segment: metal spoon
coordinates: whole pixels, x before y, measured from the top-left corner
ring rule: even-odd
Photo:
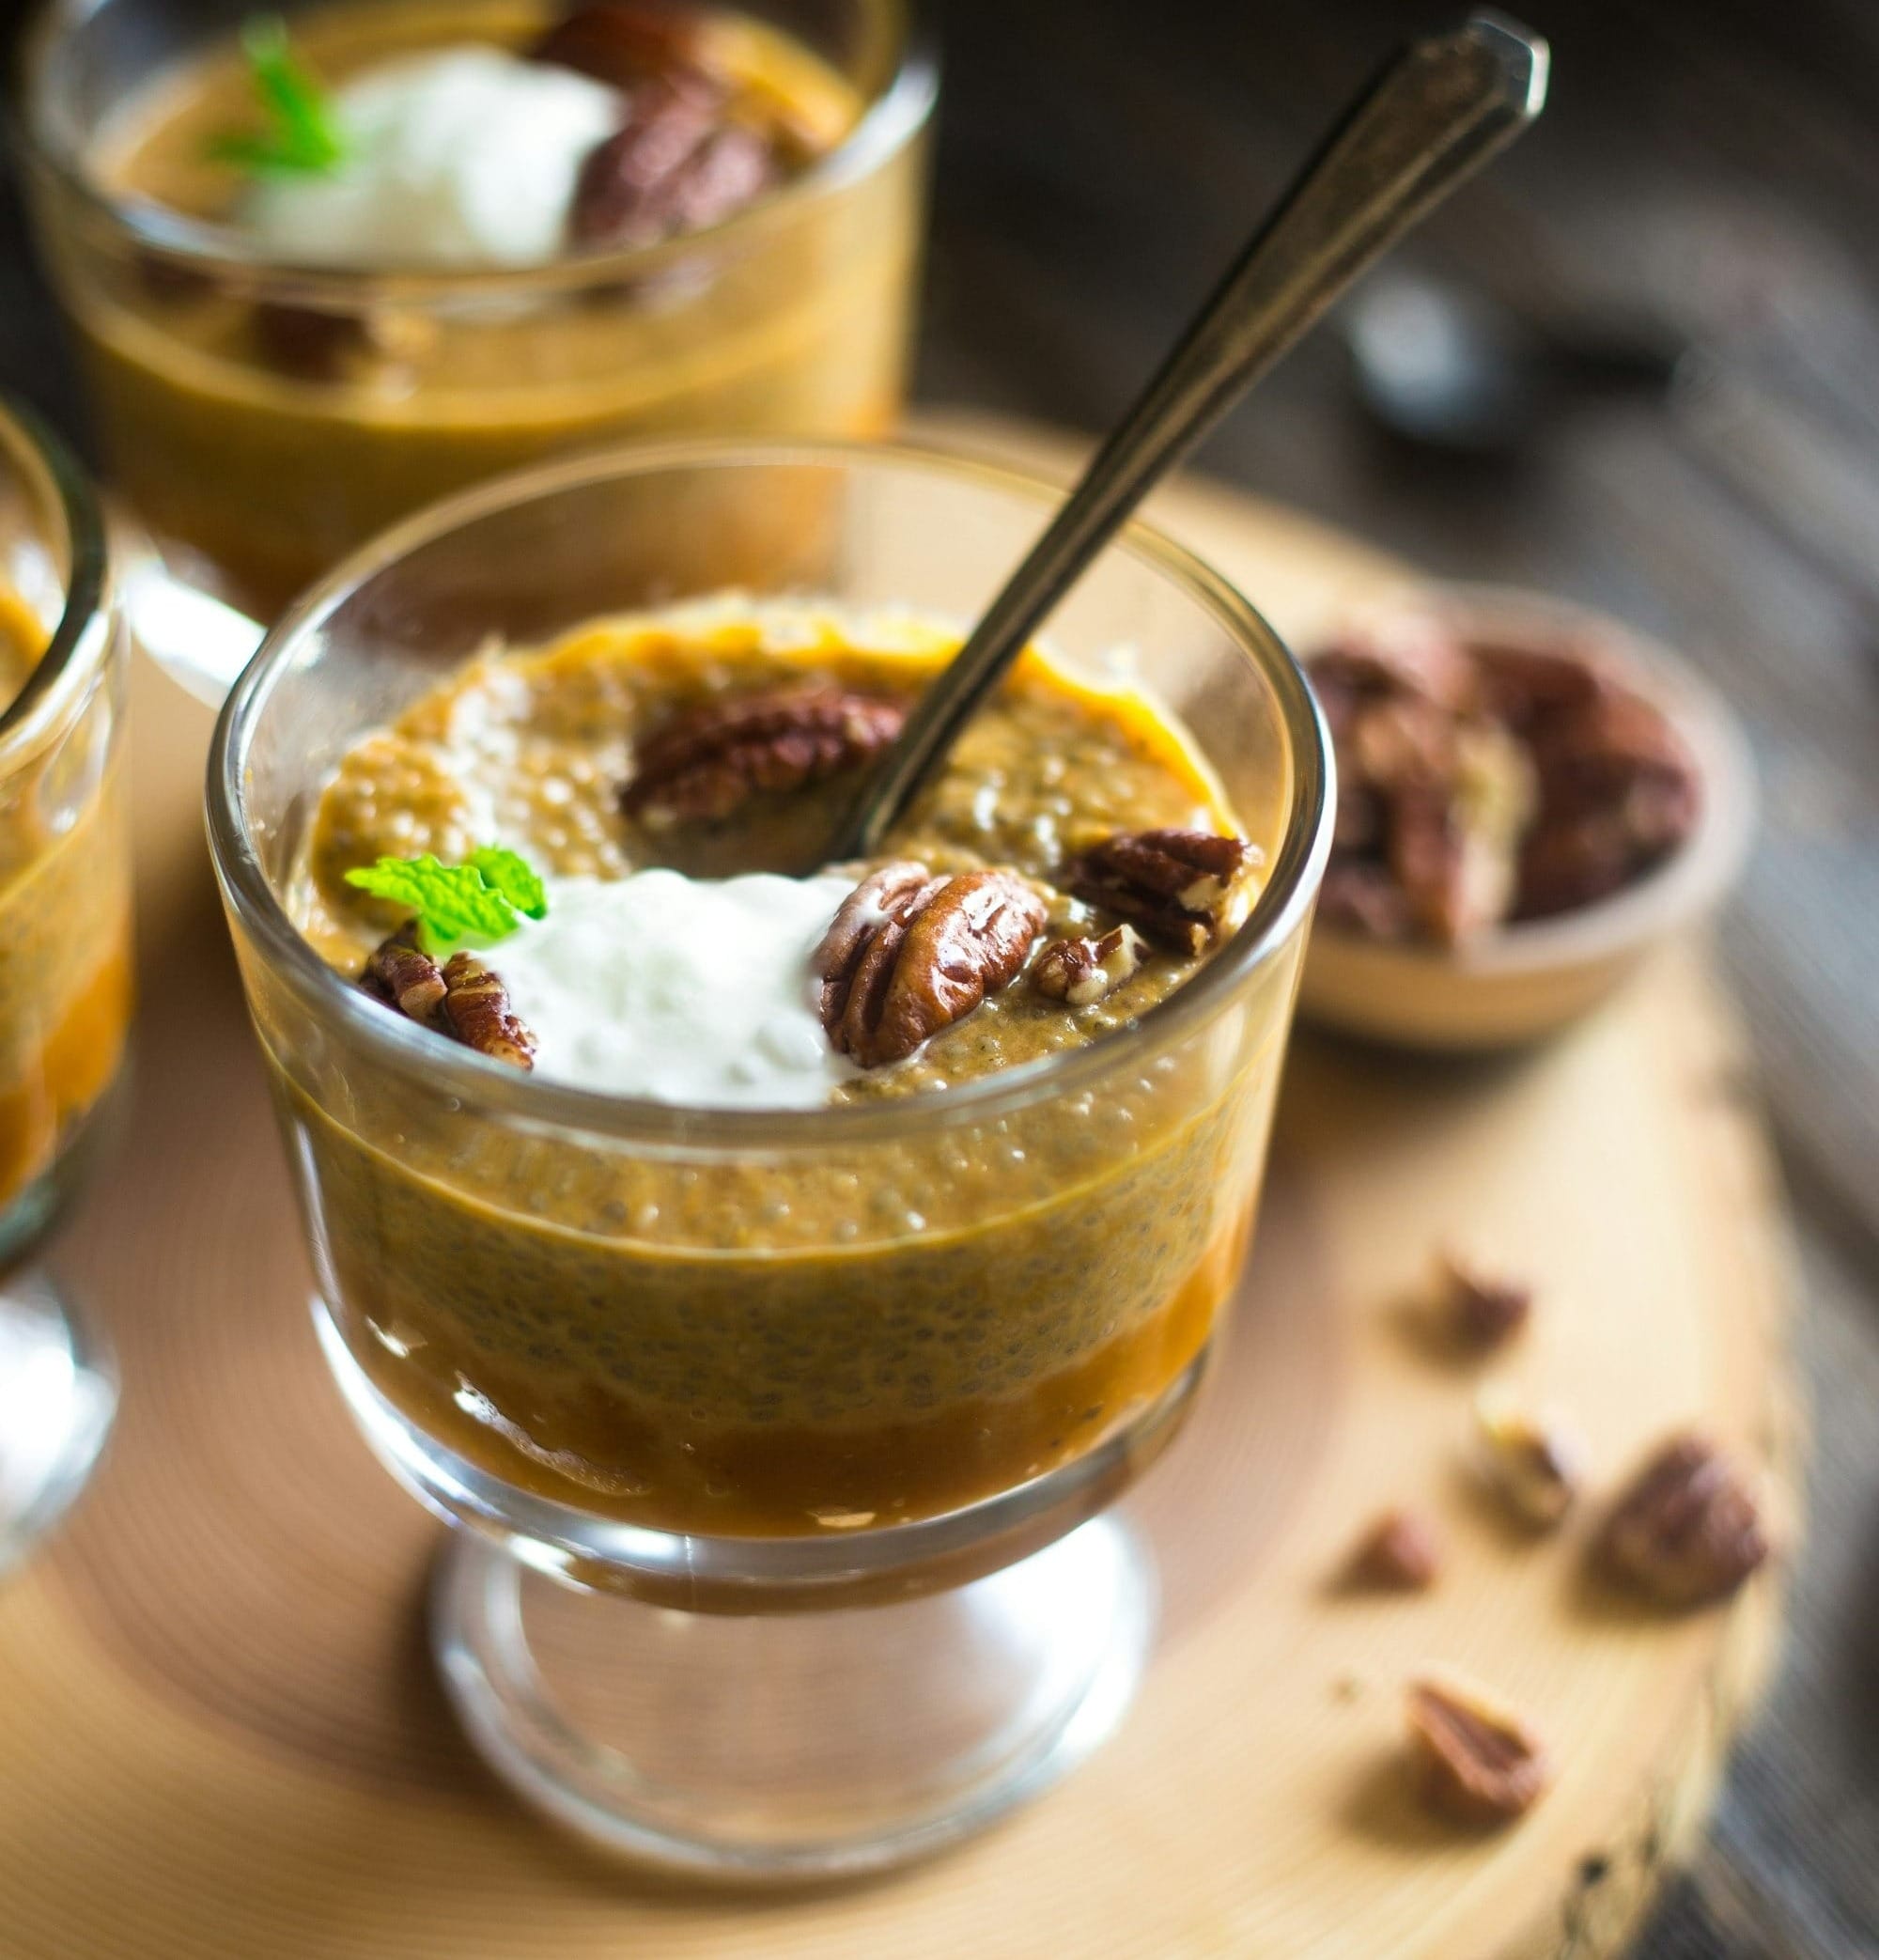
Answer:
[[[1077,578],[1153,487],[1374,259],[1538,116],[1545,102],[1549,55],[1546,41],[1503,16],[1482,10],[1452,32],[1414,41],[1390,61],[1338,123],[1202,309],[960,650],[915,707],[899,738],[870,774],[832,838],[825,863],[875,855],[896,819],[942,762],[965,723]]]

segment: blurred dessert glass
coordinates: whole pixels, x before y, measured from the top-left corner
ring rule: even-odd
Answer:
[[[114,607],[99,507],[70,457],[26,415],[0,401],[0,1566],[17,1557],[78,1492],[106,1434],[116,1396],[109,1368],[31,1259],[79,1182],[124,1056],[131,1003],[130,857],[121,759],[126,636]]]
[[[253,109],[239,38],[254,0],[46,0],[23,44],[17,110],[42,250],[79,335],[109,467],[177,576],[266,620],[304,583],[390,521],[438,496],[544,456],[631,436],[680,430],[876,435],[893,420],[901,400],[920,214],[924,139],[936,85],[899,0],[781,0],[737,13],[688,8],[730,39],[744,85],[805,133],[801,165],[715,223],[647,242],[582,243],[530,264],[289,263],[231,207],[231,172],[207,163],[212,139]],[[525,53],[565,12],[539,0],[296,5],[277,8],[309,70],[334,79],[468,42]]]
[[[1052,620],[1052,653],[1089,684],[1137,683],[1193,735],[1228,808],[1270,847],[1252,911],[1211,960],[1164,1002],[1108,1035],[924,1093],[809,1110],[679,1109],[564,1086],[452,1047],[350,987],[295,929],[296,886],[320,787],[352,747],[488,645],[529,646],[602,615],[717,593],[716,542],[739,539],[735,581],[751,599],[812,593],[861,617],[879,609],[969,619],[988,600],[1055,501],[1046,486],[911,450],[708,444],[576,459],[488,487],[412,521],[346,563],[282,620],[225,708],[210,770],[210,841],[312,1239],[322,1341],[355,1418],[395,1474],[460,1530],[440,1568],[432,1638],[458,1714],[490,1763],[529,1800],[601,1844],[677,1870],[741,1877],[834,1875],[875,1869],[948,1844],[1046,1785],[1110,1731],[1130,1701],[1153,1620],[1152,1571],[1128,1531],[1102,1513],[1174,1434],[1189,1406],[1248,1243],[1312,898],[1329,846],[1326,739],[1298,669],[1246,602],[1185,552],[1140,527],[1102,555]],[[814,512],[764,557],[743,520],[753,509]]]

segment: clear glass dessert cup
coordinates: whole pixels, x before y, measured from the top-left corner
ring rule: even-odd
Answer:
[[[371,36],[405,17],[373,0],[355,0],[349,21],[327,0],[43,0],[23,39],[11,103],[42,254],[77,334],[108,467],[177,581],[267,620],[306,583],[392,521],[443,495],[551,455],[642,436],[705,432],[872,437],[889,428],[901,405],[919,244],[925,138],[937,81],[900,0],[764,0],[733,8],[791,36],[835,72],[863,105],[847,137],[779,190],[712,227],[649,246],[582,253],[533,269],[401,272],[301,269],[272,262],[239,230],[185,217],[101,185],[93,163],[101,133],[152,75],[229,39],[256,13],[337,22],[336,32]],[[469,0],[448,7],[412,4],[404,44],[470,38],[478,23],[520,45],[562,10],[546,0]]]
[[[108,1431],[116,1402],[115,1374],[101,1344],[73,1314],[35,1257],[83,1177],[107,1119],[124,1059],[131,1007],[130,850],[122,769],[126,636],[114,603],[100,510],[71,459],[30,416],[0,400],[0,642],[25,651],[6,678],[8,705],[0,715],[0,1569],[13,1563],[59,1517],[83,1486]]]
[[[906,608],[969,620],[999,586],[1055,501],[1046,486],[934,453],[841,444],[700,444],[628,451],[540,468],[416,517],[349,561],[285,615],[224,709],[210,764],[210,833],[253,1016],[272,1081],[315,1261],[318,1327],[345,1396],[370,1443],[403,1484],[456,1526],[433,1594],[435,1655],[465,1727],[494,1768],[536,1807],[613,1851],[691,1874],[763,1880],[861,1874],[946,1846],[1048,1783],[1115,1727],[1141,1669],[1154,1620],[1151,1562],[1110,1505],[1177,1431],[1202,1377],[1248,1243],[1310,909],[1328,846],[1328,747],[1299,670],[1247,602],[1186,552],[1140,526],[1102,555],[1051,623],[1058,657],[1086,677],[1134,676],[1191,729],[1232,805],[1281,838],[1248,921],[1192,982],[1121,1034],[934,1093],[798,1112],[704,1112],[613,1098],[510,1071],[390,1015],[320,963],[289,921],[290,880],[322,781],[349,746],[490,640],[530,644],[601,614],[720,593],[827,598],[857,616]]]

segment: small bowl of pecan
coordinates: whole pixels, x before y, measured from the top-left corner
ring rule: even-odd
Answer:
[[[1746,740],[1729,709],[1684,660],[1607,617],[1540,595],[1489,587],[1447,587],[1414,604],[1352,615],[1306,663],[1333,736],[1338,768],[1337,828],[1303,979],[1301,1010],[1320,1024],[1397,1044],[1454,1050],[1510,1047],[1553,1032],[1598,1003],[1659,943],[1710,913],[1741,868],[1754,823],[1754,778]]]

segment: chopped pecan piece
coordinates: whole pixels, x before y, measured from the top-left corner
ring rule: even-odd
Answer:
[[[1480,1826],[1502,1825],[1525,1812],[1544,1791],[1551,1772],[1545,1749],[1539,1737],[1519,1716],[1477,1687],[1455,1680],[1422,1679],[1410,1683],[1406,1709],[1410,1739],[1424,1796],[1431,1805],[1466,1823]]]
[[[1483,1348],[1497,1346],[1527,1325],[1532,1307],[1532,1289],[1525,1283],[1485,1272],[1451,1252],[1443,1254],[1438,1263],[1438,1283],[1443,1308],[1452,1330],[1465,1345]]]
[[[845,903],[814,957],[814,969],[823,982],[822,1015],[834,1045],[866,1068],[909,1056],[929,1036],[962,1018],[1017,974],[1048,914],[1040,897],[1013,873],[980,870],[947,879],[926,879],[921,866],[901,864],[874,875]]]
[[[1078,1008],[1095,1003],[1106,998],[1139,970],[1145,953],[1145,942],[1131,926],[1124,924],[1098,939],[1068,938],[1055,941],[1044,949],[1032,972],[1032,985],[1040,993]]]
[[[458,1042],[490,1057],[524,1070],[532,1069],[536,1042],[532,1034],[513,1011],[503,981],[471,954],[460,952],[453,956],[442,972],[445,990],[440,1005],[440,1024]]]
[[[1241,839],[1192,829],[1171,828],[1115,834],[1069,859],[1059,880],[1073,894],[1119,916],[1155,941],[1181,954],[1198,954],[1219,936],[1235,881],[1250,859],[1250,847]]]
[[[384,941],[368,958],[359,983],[364,990],[413,1020],[429,1025],[447,990],[442,968],[416,944],[413,925],[408,924]]]
[[[1607,1561],[1618,1573],[1668,1606],[1686,1609],[1731,1595],[1766,1560],[1771,1547],[1755,1501],[1728,1460],[1703,1437],[1685,1433],[1669,1439],[1651,1457],[1607,1517],[1600,1544]]]
[[[1393,1507],[1379,1516],[1359,1543],[1348,1566],[1348,1576],[1356,1584],[1397,1591],[1422,1591],[1435,1583],[1441,1566],[1441,1544],[1432,1525],[1418,1512]]]
[[[853,692],[822,687],[756,692],[704,703],[682,713],[639,746],[632,775],[621,793],[627,815],[653,824],[726,817],[757,792],[787,792],[867,762],[894,740],[907,716],[904,705]]]
[[[1523,1411],[1495,1398],[1483,1397],[1476,1409],[1489,1479],[1523,1520],[1538,1530],[1551,1530],[1562,1521],[1576,1497],[1582,1482],[1583,1452],[1576,1438],[1556,1424],[1544,1423]]]

